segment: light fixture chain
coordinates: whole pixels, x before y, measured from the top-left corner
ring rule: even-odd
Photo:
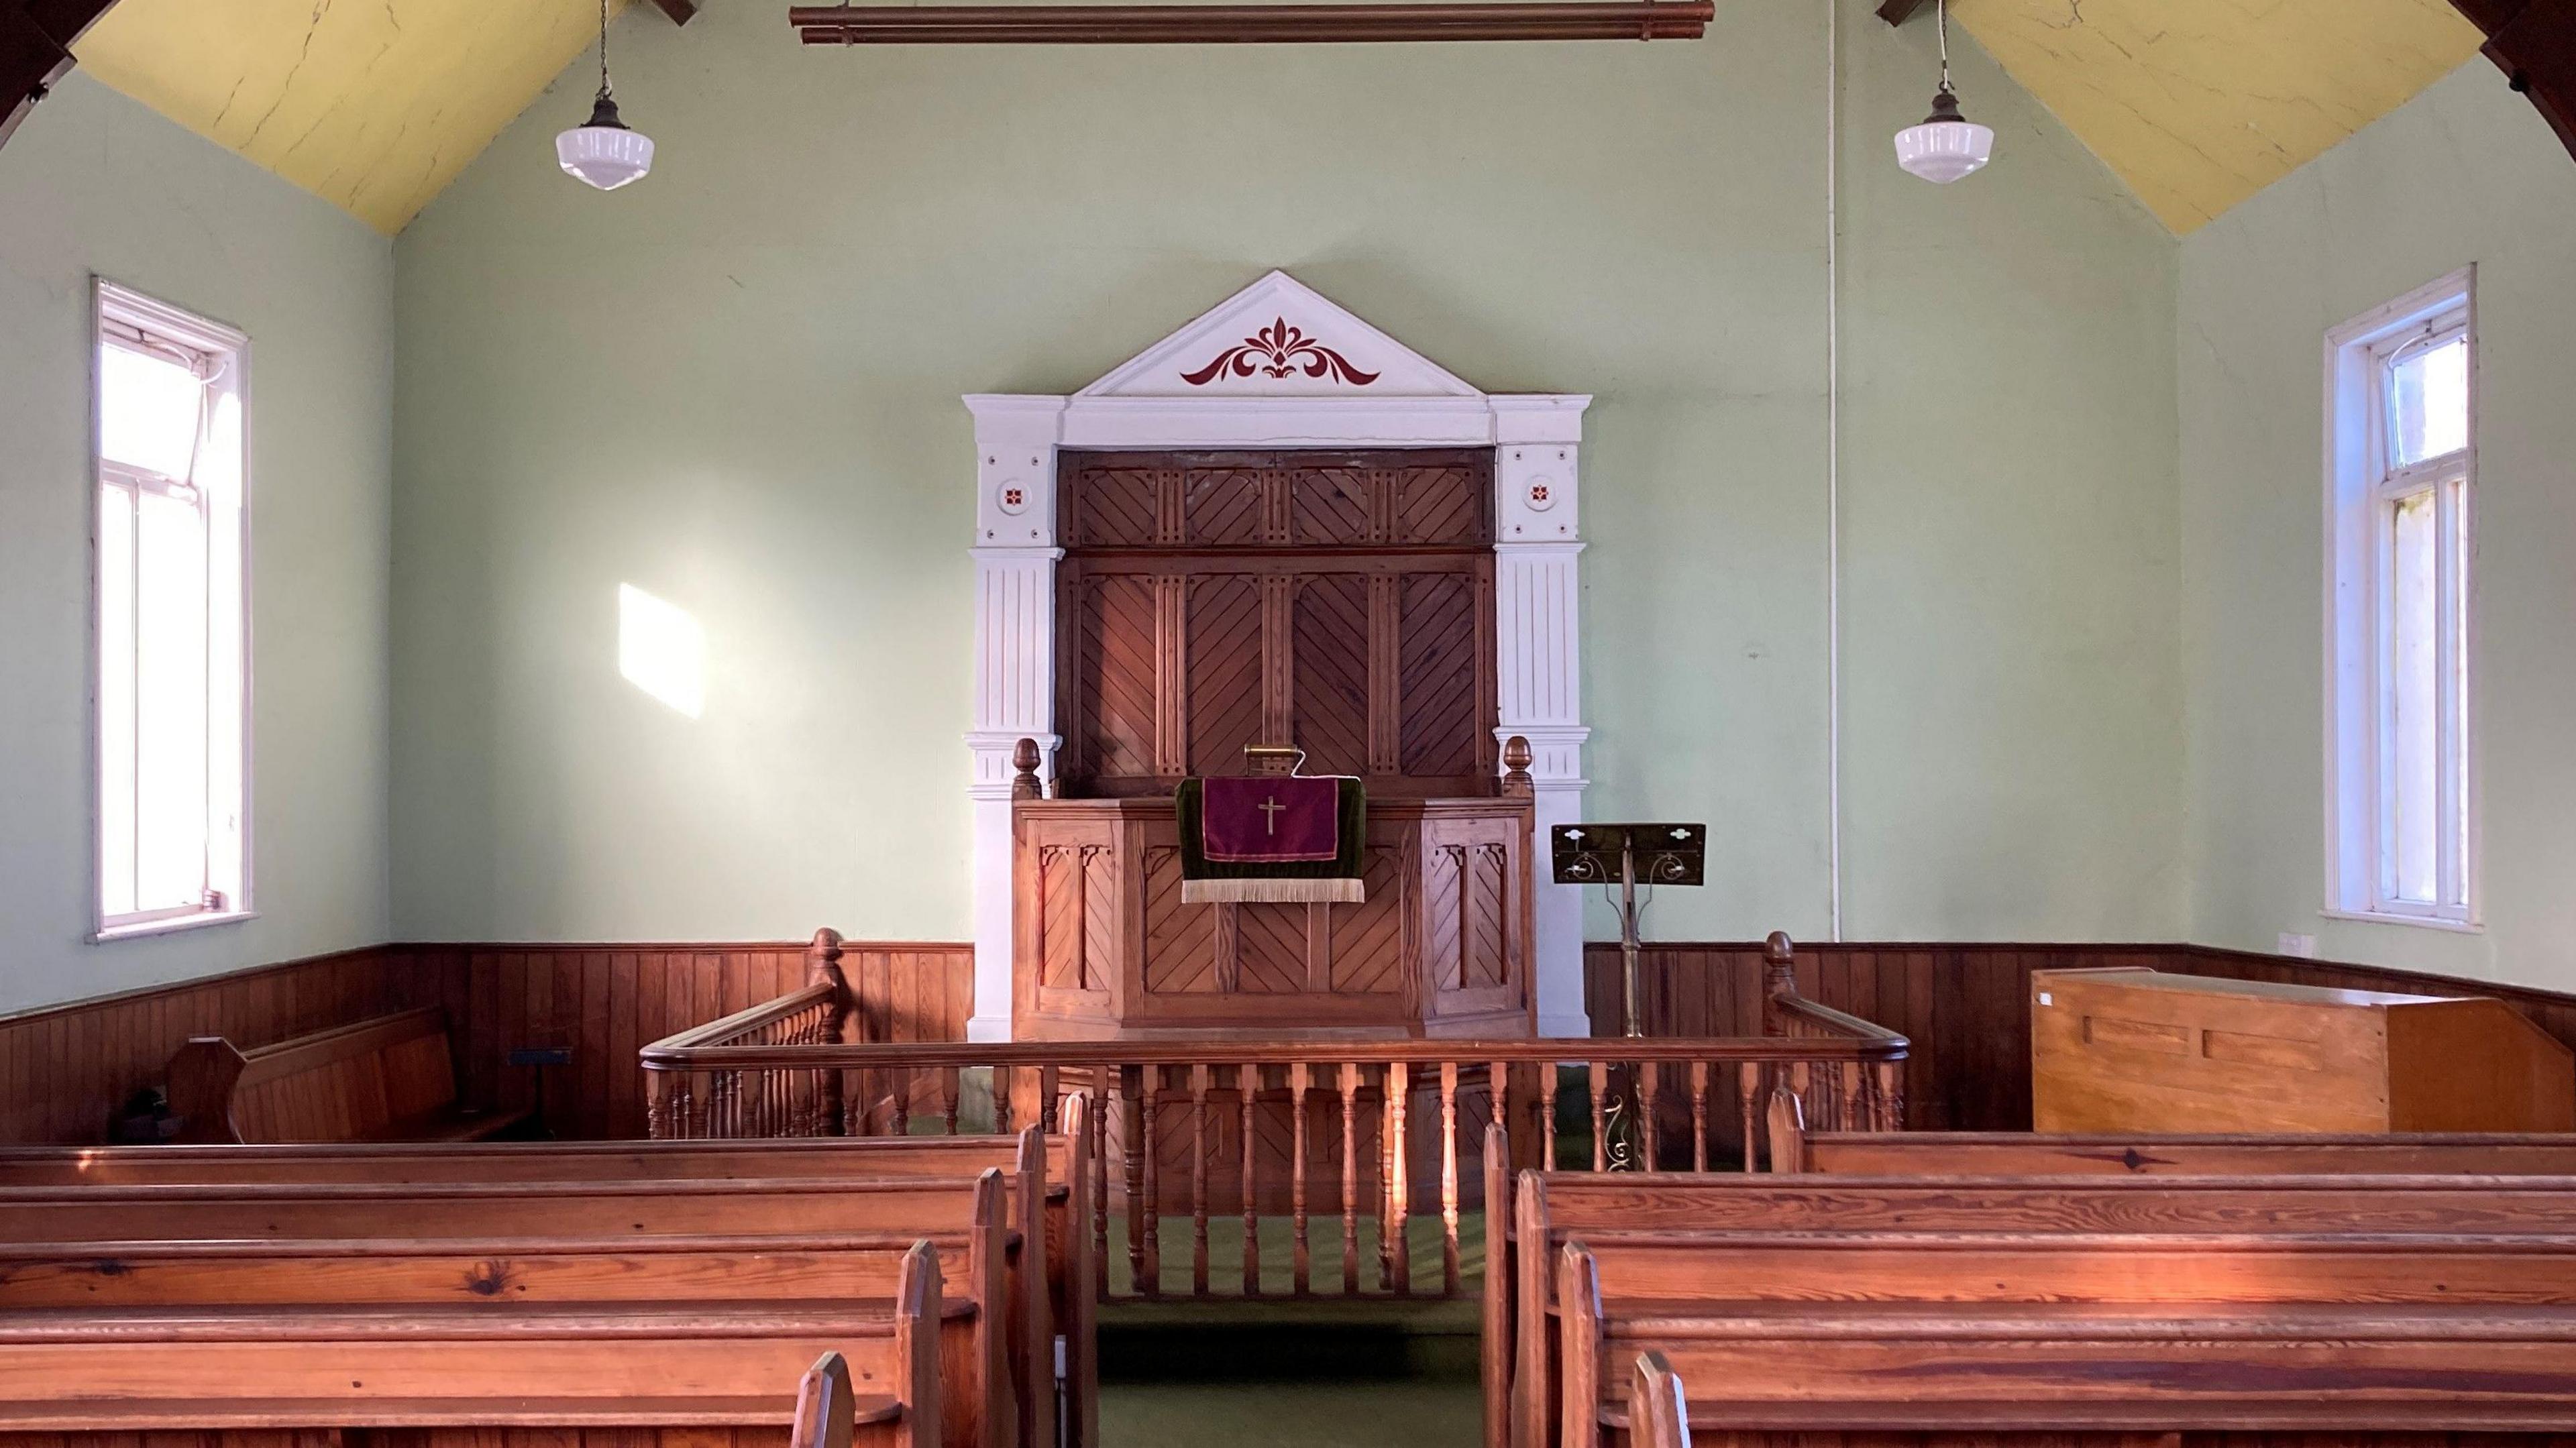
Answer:
[[[1948,33],[1946,0],[1936,0],[1936,16],[1938,28],[1941,80],[1940,87],[1943,92],[1952,91],[1948,45]]]
[[[600,0],[600,29],[599,52],[601,75],[600,95],[605,98],[613,93],[610,76],[608,46],[609,12],[608,0]]]

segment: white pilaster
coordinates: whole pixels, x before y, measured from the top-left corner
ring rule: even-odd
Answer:
[[[975,421],[978,452],[975,563],[975,694],[972,726],[965,739],[971,751],[975,1008],[967,1027],[970,1041],[1008,1041],[1012,1034],[1012,882],[1011,755],[1019,738],[1034,738],[1041,749],[1041,777],[1052,777],[1059,736],[1053,731],[1055,571],[1062,554],[1055,534],[1055,452],[1065,400],[1058,397],[975,396],[964,399]]]
[[[1590,730],[1582,722],[1580,695],[1578,452],[1586,397],[1494,397],[1497,505],[1496,586],[1498,740],[1522,735],[1532,746],[1535,817],[1534,975],[1540,1032],[1549,1036],[1587,1036],[1591,1030],[1583,1001],[1583,902],[1580,888],[1549,881],[1549,835],[1553,826],[1581,819],[1584,779],[1581,754]]]

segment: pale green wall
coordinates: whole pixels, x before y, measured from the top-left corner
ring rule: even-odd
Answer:
[[[554,172],[549,136],[587,109],[586,73],[573,68],[399,239],[395,674],[397,931],[410,938],[779,937],[825,923],[876,937],[964,938],[971,434],[959,393],[1074,389],[1270,267],[1283,267],[1485,388],[1594,392],[1585,454],[1587,683],[1597,812],[1708,818],[1717,828],[1713,889],[1668,893],[1651,925],[1669,937],[1826,928],[1824,12],[1809,0],[1730,0],[1699,45],[801,50],[770,5],[718,0],[684,31],[632,10],[616,34],[621,101],[663,149],[649,180],[600,196]],[[1979,56],[1961,66],[1972,110],[2003,133],[1994,169],[1945,192],[1896,172],[1887,136],[1921,115],[1933,83],[1929,26],[1893,33],[1845,0],[1849,930],[1856,936],[2166,938],[2180,930],[2172,241],[2080,146]],[[711,639],[711,703],[693,724],[628,689],[614,668],[614,596],[629,581],[697,611]]]
[[[0,724],[0,1011],[377,942],[388,934],[387,780],[392,246],[358,221],[77,74],[35,110],[0,153]],[[90,945],[94,845],[90,764],[90,276],[94,271],[240,327],[251,336],[255,921],[157,938]]]
[[[2531,106],[2481,59],[2194,235],[2183,245],[2179,350],[2182,416],[2183,576],[2194,939],[2270,950],[2281,932],[2318,933],[2323,955],[2571,990],[2576,982],[2576,458],[2576,169]],[[2324,890],[2322,346],[2326,330],[2472,261],[2478,265],[2479,387],[2473,731],[2486,770],[2482,832],[2487,930],[2477,935],[2319,919]]]

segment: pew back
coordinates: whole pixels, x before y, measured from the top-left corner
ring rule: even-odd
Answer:
[[[2433,1174],[2576,1176],[2576,1135],[2169,1136],[1927,1132],[1923,1133],[1800,1133],[1784,1151],[1775,1137],[1774,1170],[1876,1176],[2282,1175]]]
[[[2105,1179],[1607,1178],[1524,1174],[1519,1195],[1515,1421],[1523,1443],[1584,1448],[1628,1416],[1602,1366],[1654,1349],[1690,1380],[1724,1385],[1723,1402],[1698,1409],[1738,1431],[1859,1433],[1938,1428],[1985,1432],[2229,1431],[2253,1422],[2336,1431],[2377,1427],[2357,1403],[2397,1403],[2423,1431],[2470,1431],[2576,1418],[2576,1179],[2402,1176]],[[1930,1418],[1906,1420],[1913,1407],[1947,1404]]]
[[[172,1108],[186,1120],[185,1140],[214,1142],[326,1142],[396,1139],[478,1140],[501,1133],[527,1118],[527,1112],[476,1112],[459,1105],[444,1011],[425,1006],[243,1050],[222,1037],[192,1037],[173,1057],[168,1074]]]

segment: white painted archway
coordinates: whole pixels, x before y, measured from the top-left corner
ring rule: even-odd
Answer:
[[[1583,788],[1578,611],[1578,454],[1588,395],[1497,395],[1481,392],[1284,273],[1274,271],[1072,396],[967,395],[977,443],[975,697],[972,730],[975,1001],[971,1040],[1008,1040],[1012,1024],[1011,752],[1018,738],[1036,738],[1051,778],[1060,737],[1055,731],[1056,458],[1059,449],[1146,450],[1492,446],[1495,450],[1498,737],[1525,736],[1532,745],[1538,829],[1533,858],[1544,871],[1548,827],[1579,818]],[[1581,891],[1541,882],[1536,897],[1535,955],[1540,1029],[1547,1035],[1584,1036]]]

